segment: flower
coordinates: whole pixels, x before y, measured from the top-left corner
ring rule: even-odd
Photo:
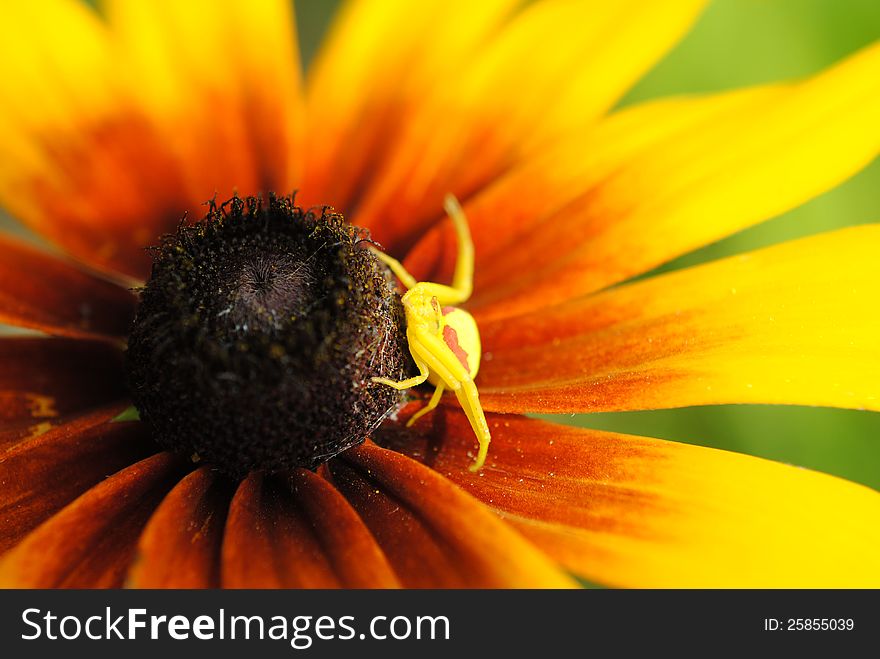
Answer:
[[[612,112],[618,98],[687,30],[703,3],[693,0],[652,3],[536,2],[349,2],[305,83],[300,81],[288,3],[106,1],[104,18],[72,0],[6,5],[0,119],[0,203],[64,253],[46,253],[9,237],[0,238],[0,321],[52,335],[0,339],[0,582],[34,587],[572,586],[571,574],[614,586],[879,586],[880,495],[867,488],[818,473],[713,449],[550,424],[521,416],[533,412],[583,412],[751,402],[878,409],[878,226],[850,228],[639,281],[626,281],[688,251],[780,213],[838,184],[874,159],[880,145],[880,46],[873,45],[811,79],[699,97],[668,98]],[[129,291],[149,274],[148,246],[176,227],[184,213],[200,218],[206,198],[294,189],[300,205],[330,204],[364,228],[420,280],[448,281],[455,254],[454,237],[442,219],[442,197],[451,191],[462,200],[476,246],[475,293],[466,307],[478,321],[485,353],[477,382],[494,440],[484,470],[470,473],[475,441],[464,413],[446,402],[411,429],[400,424],[420,406],[415,402],[357,446],[312,471],[252,472],[238,482],[207,465],[159,448],[143,421],[115,420],[128,406],[121,355],[138,299]]]

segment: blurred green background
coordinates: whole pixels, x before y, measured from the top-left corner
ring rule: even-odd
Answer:
[[[880,37],[880,0],[714,0],[689,36],[628,94],[621,106],[673,93],[711,91],[811,74]],[[664,411],[548,417],[558,421],[589,427],[671,439],[747,453],[835,474],[880,489],[880,414],[857,411],[747,405],[706,407]],[[661,270],[678,268],[789,239],[854,224],[880,221],[880,161],[838,188],[785,215],[665,265]],[[297,10],[304,61],[310,60],[338,3],[334,0],[297,0]],[[10,228],[9,222],[0,217],[0,228]]]
[[[621,106],[675,93],[714,91],[812,74],[880,37],[880,0],[713,0],[693,31],[626,96]],[[742,452],[832,473],[880,489],[880,414],[850,410],[749,405],[703,407],[661,411],[547,416],[553,420],[587,427],[659,437]],[[836,189],[787,214],[667,264],[661,270],[678,268],[786,240],[854,224],[880,221],[880,160]],[[304,61],[308,61],[316,49],[337,2],[330,0],[300,0],[296,2]]]

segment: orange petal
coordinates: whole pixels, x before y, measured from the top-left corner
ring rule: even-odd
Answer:
[[[616,113],[591,130],[571,134],[558,148],[546,150],[465,205],[472,229],[477,255],[474,308],[480,307],[484,318],[511,316],[605,288],[707,244],[796,207],[841,183],[872,161],[880,149],[880,86],[876,72],[880,62],[880,46],[875,44],[826,71],[797,84],[782,84],[693,98],[673,98],[650,102]],[[405,260],[418,278],[448,276],[454,250],[435,234]],[[443,263],[439,272],[431,267],[439,257]],[[420,260],[429,265],[427,272],[419,269]]]
[[[64,339],[28,338],[6,338],[0,339],[0,428],[25,427],[47,424],[55,424],[60,417],[110,403],[125,397],[122,368],[122,354],[118,348],[105,343]]]
[[[139,423],[108,423],[120,411],[121,407],[109,407],[71,420],[39,436],[6,448],[0,455],[0,554],[15,545],[28,533],[53,514],[111,474],[157,451]]]
[[[332,480],[360,514],[378,540],[405,586],[412,587],[566,587],[573,583],[540,553],[507,525],[489,512],[486,508],[443,477],[406,457],[368,443],[345,452],[342,459],[330,463]]]
[[[7,35],[0,47],[0,73],[7,82],[0,94],[0,201],[16,216],[90,266],[143,279],[149,274],[150,256],[144,249],[176,226],[187,213],[193,219],[205,215],[202,203],[216,195],[230,196],[235,189],[245,195],[272,188],[287,192],[294,177],[293,153],[298,150],[302,128],[293,22],[289,2],[280,0],[252,3],[227,1],[220,6],[210,2],[106,2],[109,26],[84,4],[73,0],[51,0],[2,8]]]
[[[112,420],[124,412],[129,406],[128,402],[119,402],[91,410],[85,413],[46,417],[42,420],[35,418],[24,421],[0,424],[0,454],[8,450],[46,435],[59,432],[66,433],[79,431],[78,423],[82,420],[86,420],[87,426],[97,423]]]
[[[382,552],[362,522],[344,499],[327,483],[312,473],[301,470],[291,475],[289,482],[253,474],[241,484],[232,502],[223,545],[222,581],[225,588],[333,588],[340,587],[363,588],[396,587],[398,583]]]
[[[129,332],[137,301],[133,294],[121,287],[91,275],[70,264],[18,242],[0,236],[0,322],[13,325],[41,330],[51,334],[83,338],[123,338]]]
[[[232,483],[208,467],[203,467],[187,475],[166,497],[153,515],[140,538],[137,555],[128,579],[127,586],[141,588],[219,588],[220,551],[226,515],[234,489]]]
[[[0,586],[10,588],[83,588],[120,587],[134,555],[138,538],[143,527],[163,497],[184,472],[181,461],[168,453],[159,453],[119,472],[94,487],[38,527],[0,560]]]
[[[292,3],[287,0],[226,0],[220,4],[212,0],[103,0],[110,25],[134,85],[132,92],[157,125],[181,161],[192,202],[206,201],[216,193],[225,199],[235,191],[244,194],[273,191],[286,194],[291,189],[300,168],[304,125],[300,86],[300,72]]]
[[[394,252],[407,245],[441,214],[443,196],[451,191],[464,199],[518,164],[532,161],[535,154],[595,122],[685,33],[702,8],[704,0],[677,0],[661,3],[627,0],[608,2],[603,0],[551,1],[530,3],[463,65],[452,70],[452,74],[432,81],[413,110],[394,129],[398,135],[390,137],[389,156],[372,166],[354,222],[374,229],[376,237]],[[432,31],[430,43],[444,43],[440,51],[445,53],[445,41]],[[531,192],[525,187],[518,194]]]
[[[596,583],[628,587],[877,587],[880,583],[880,560],[876,551],[880,538],[880,494],[865,487],[819,473],[733,453],[672,442],[555,425],[512,415],[486,415],[494,436],[485,469],[471,474],[472,431],[464,413],[441,407],[432,421],[420,421],[413,429],[385,428],[379,440],[420,460],[486,503],[545,552],[570,570]]]
[[[631,284],[525,316],[481,324],[483,345],[492,358],[483,360],[479,382],[483,406],[494,411],[601,411],[663,408],[722,403],[760,403],[817,405],[880,410],[880,353],[876,350],[880,329],[880,308],[876,303],[876,282],[880,280],[880,225],[866,225],[820,235]]]
[[[44,128],[30,139],[41,160],[38,164],[7,157],[7,172],[0,172],[0,201],[12,215],[80,261],[113,277],[137,284],[148,278],[152,262],[147,247],[159,244],[162,235],[172,231],[186,215],[199,218],[205,214],[204,208],[185,197],[175,161],[163,148],[163,142],[151,125],[132,109],[120,108],[117,114],[75,128],[75,138],[62,129]],[[0,155],[5,150],[0,138]]]
[[[783,88],[766,86],[696,97],[676,97],[647,102],[615,113],[588,130],[571,135],[567,141],[540,154],[500,178],[465,204],[476,253],[476,294],[484,296],[500,284],[494,271],[504,269],[504,255],[509,249],[518,252],[522,243],[530,245],[539,238],[537,234],[563,219],[573,203],[602,184],[608,177],[641,154],[687,136],[688,132],[712,123],[720,118],[734,116],[748,108],[776,102]],[[455,234],[449,222],[444,222],[425,235],[407,256],[406,265],[419,280],[444,280],[451,278],[457,254]],[[554,260],[564,244],[549,251],[532,250],[530,272]]]
[[[122,87],[135,82],[112,45],[106,26],[85,3],[68,0],[3,6],[3,19],[7,34],[0,46],[0,73],[7,83],[0,92],[0,201],[13,215],[91,266],[137,277],[148,275],[150,258],[143,248],[155,243],[160,234],[176,225],[186,209],[177,163],[164,140]]]
[[[471,64],[473,53],[486,41],[518,0],[486,0],[476,3],[459,0],[424,0],[420,2],[393,0],[377,3],[366,0],[353,0],[344,5],[308,74],[307,101],[309,118],[306,171],[300,198],[307,204],[331,204],[351,216],[355,201],[395,135],[401,133],[401,123],[424,101],[429,90],[446,81],[452,82]]]

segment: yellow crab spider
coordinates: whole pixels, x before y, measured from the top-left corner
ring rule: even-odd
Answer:
[[[418,376],[399,381],[374,376],[371,380],[400,390],[408,389],[428,381],[436,387],[428,404],[410,418],[407,427],[437,407],[445,389],[453,390],[479,441],[479,454],[469,470],[476,471],[482,468],[486,458],[491,436],[480,402],[474,379],[479,369],[481,353],[481,341],[475,320],[468,312],[453,306],[465,302],[472,293],[474,262],[474,250],[466,218],[456,198],[448,194],[444,201],[444,207],[454,225],[458,242],[458,254],[451,286],[430,282],[419,282],[395,259],[374,248],[370,248],[378,258],[388,266],[408,290],[402,297],[405,313],[407,338],[411,354],[420,372]]]

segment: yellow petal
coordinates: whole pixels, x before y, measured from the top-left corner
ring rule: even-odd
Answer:
[[[249,3],[227,0],[220,2],[119,2],[107,0],[109,28],[83,2],[52,0],[44,3],[15,3],[0,10],[7,33],[0,47],[0,74],[7,83],[0,92],[0,202],[13,214],[81,260],[97,268],[140,278],[149,274],[150,257],[143,249],[174,228],[187,212],[191,218],[204,215],[203,202],[216,194],[229,197],[236,188],[242,195],[268,189],[289,190],[294,176],[302,127],[294,30],[289,4],[283,0]]]
[[[307,97],[309,117],[307,173],[301,192],[306,204],[330,204],[349,213],[357,190],[401,128],[401,124],[434,86],[458,78],[472,60],[473,53],[493,34],[501,20],[521,0],[486,0],[476,3],[465,0],[389,0],[379,3],[368,0],[353,0],[344,4],[310,72]]]
[[[541,235],[551,231],[555,222],[563,221],[579,199],[586,207],[590,201],[584,192],[596,189],[613,173],[621,170],[630,161],[676,136],[685,135],[696,126],[710,125],[720,117],[733,116],[745,109],[777,101],[781,90],[776,86],[764,86],[698,97],[676,97],[652,101],[615,113],[587,131],[574,134],[568,142],[540,153],[502,177],[464,204],[476,252],[476,301],[485,303],[507,293],[504,283],[511,280],[514,292],[523,286],[517,277],[511,277],[505,264],[512,254],[523,264],[526,250],[530,261],[525,267],[526,272],[538,272],[556,257],[562,249],[581,247],[580,241],[558,245],[541,240]],[[451,278],[454,269],[456,236],[450,224],[443,222],[427,233],[407,255],[406,267],[419,280],[442,281]],[[582,220],[582,215],[567,219],[572,223]],[[572,238],[584,237],[583,232],[573,232]]]
[[[424,423],[402,433],[383,434],[380,441],[422,460],[484,502],[549,555],[575,573],[599,584],[628,587],[880,587],[880,525],[880,494],[868,488],[819,473],[738,454],[672,442],[556,425],[511,415],[487,415],[494,437],[486,468],[478,475],[468,471],[472,445],[467,418],[458,409],[440,407],[439,433]]]
[[[295,23],[289,0],[186,0],[104,0],[109,20],[130,68],[129,74],[140,103],[151,110],[187,162],[187,170],[194,193],[203,201],[217,192],[223,197],[236,189],[243,194],[271,190],[286,192],[298,173],[304,127]]]
[[[50,0],[44,3],[6,3],[0,11],[6,34],[0,42],[0,74],[4,81],[0,94],[0,202],[9,211],[90,264],[100,267],[109,266],[125,271],[124,265],[142,255],[144,227],[160,222],[164,213],[152,212],[132,220],[133,208],[148,205],[153,210],[162,205],[159,192],[149,196],[153,203],[145,204],[131,164],[134,158],[141,167],[163,172],[166,180],[173,180],[173,164],[162,159],[151,132],[117,88],[118,66],[106,28],[87,5],[69,0]]]
[[[763,403],[817,405],[880,410],[880,348],[880,313],[876,289],[880,276],[880,225],[866,225],[820,235],[639,282],[528,315],[480,324],[484,349],[492,358],[484,358],[478,383],[484,408],[499,411],[589,411],[648,409],[722,403]]]
[[[622,112],[591,133],[580,136],[504,182],[465,209],[471,217],[477,249],[481,254],[480,234],[492,232],[504,218],[504,238],[482,251],[485,267],[477,267],[476,304],[499,317],[591,292],[648,270],[683,253],[780,214],[839,184],[874,159],[880,147],[880,47],[877,43],[821,74],[801,83],[735,92],[715,98],[664,100]],[[563,291],[556,284],[562,277],[568,283]]]
[[[47,0],[39,3],[4,3],[0,14],[6,27],[4,37],[0,42],[0,57],[4,79],[0,94],[0,115],[14,117],[24,127],[31,128],[53,123],[72,126],[83,116],[95,116],[114,95],[110,83],[113,67],[110,45],[105,29],[97,15],[83,3],[71,0]]]
[[[493,35],[484,28],[482,44],[477,40],[471,54],[452,45],[452,57],[447,57],[448,38],[432,26],[416,58],[403,59],[404,81],[421,69],[420,59],[433,50],[443,51],[447,66],[415,87],[384,96],[376,105],[389,122],[379,129],[374,122],[363,122],[359,129],[385,145],[380,153],[373,151],[358,174],[358,201],[350,204],[358,224],[374,228],[377,237],[394,251],[441,214],[443,194],[453,192],[463,198],[541,146],[569,132],[573,126],[584,127],[601,115],[686,31],[702,4],[701,0],[678,0],[661,4],[634,0],[615,2],[549,0],[528,5]],[[457,26],[474,24],[473,3],[465,3],[461,13],[457,3],[445,3],[444,10]],[[335,199],[332,193],[323,202],[341,205],[349,198]],[[360,146],[356,139],[351,145],[355,157]],[[416,99],[398,100],[407,91]]]

